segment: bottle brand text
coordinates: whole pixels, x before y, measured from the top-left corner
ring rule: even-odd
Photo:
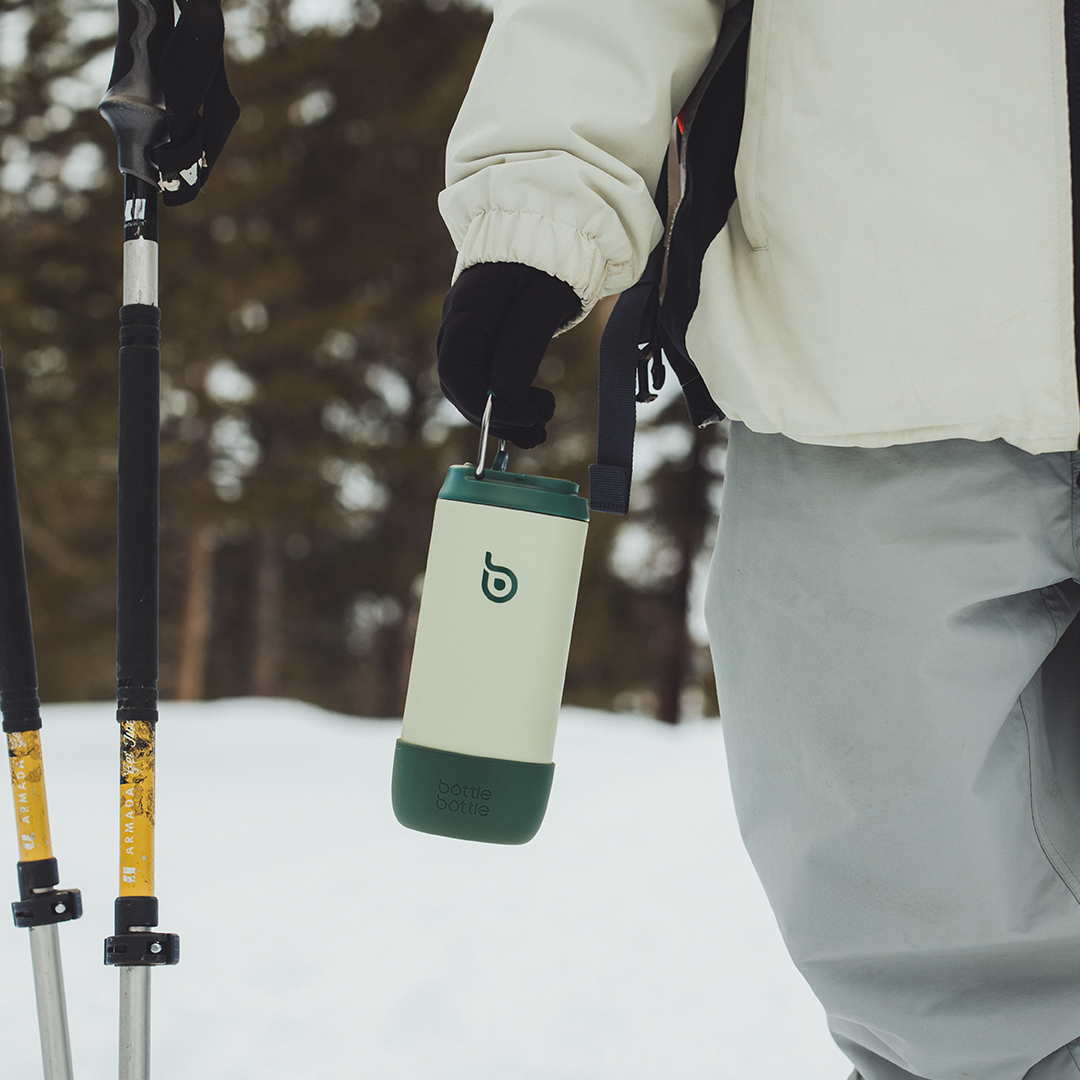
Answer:
[[[490,814],[491,808],[489,804],[492,797],[491,790],[477,786],[452,783],[439,779],[436,797],[436,806],[439,810],[451,813],[485,817]]]

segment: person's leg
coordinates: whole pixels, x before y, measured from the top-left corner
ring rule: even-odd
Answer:
[[[1023,1076],[1022,1080],[1075,1080],[1080,1073],[1080,1038],[1055,1051],[1037,1063]],[[862,1066],[868,1070],[862,1073],[857,1069],[847,1080],[865,1080],[870,1077],[880,1080],[912,1080],[912,1074],[884,1059],[868,1053],[859,1046],[847,1046],[843,1040],[837,1040],[841,1048],[853,1058],[862,1057],[864,1061],[871,1061],[870,1067]]]
[[[1080,640],[1076,490],[1071,454],[1032,456],[1003,443],[951,441],[878,449],[807,446],[734,424],[720,526],[706,605],[732,784],[741,830],[793,958],[823,1004],[834,1036],[864,1080],[1003,1080],[1080,1078],[1070,1041],[1080,1036],[1080,816]]]

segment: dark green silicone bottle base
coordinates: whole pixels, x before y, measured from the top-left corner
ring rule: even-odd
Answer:
[[[392,781],[392,805],[399,823],[413,830],[462,839],[502,844],[524,844],[534,837],[544,817],[552,783],[554,764],[541,764],[458,754],[397,740]]]

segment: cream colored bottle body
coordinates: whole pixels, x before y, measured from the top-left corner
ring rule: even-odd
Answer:
[[[587,528],[587,510],[570,482],[499,473],[479,481],[465,467],[454,467],[437,502],[400,741],[395,766],[395,810],[406,825],[428,831],[488,840],[470,832],[473,826],[482,833],[504,809],[511,818],[523,810],[510,807],[542,772],[548,787]],[[439,752],[444,756],[419,755],[420,750]]]

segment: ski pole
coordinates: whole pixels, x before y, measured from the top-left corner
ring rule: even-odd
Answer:
[[[124,186],[123,306],[120,313],[117,628],[117,719],[121,728],[120,777],[120,878],[113,935],[105,941],[105,963],[120,968],[119,1080],[148,1080],[150,1073],[150,973],[153,966],[176,964],[180,956],[178,935],[157,932],[158,903],[154,890],[155,734],[157,720],[160,349],[158,294],[158,170],[147,154],[167,139],[166,109],[154,69],[173,27],[172,0],[120,0],[118,42],[110,87],[98,108],[116,134]]]
[[[118,37],[110,85],[98,108],[116,135],[120,170],[124,177],[124,256],[119,395],[117,647],[117,718],[121,726],[120,883],[115,908],[115,933],[106,940],[105,963],[120,967],[120,1080],[148,1080],[150,1047],[150,968],[179,961],[179,937],[157,932],[158,904],[154,891],[155,739],[157,717],[160,344],[158,294],[158,194],[166,205],[181,205],[197,197],[240,114],[225,73],[222,0],[176,0],[181,13],[174,27],[173,0],[118,0]]]
[[[20,900],[12,905],[16,926],[28,928],[45,1080],[72,1080],[72,1064],[57,924],[81,917],[81,895],[78,889],[56,890],[59,879],[58,862],[52,854],[42,759],[37,677],[17,494],[10,420],[4,374],[0,357],[0,709],[7,740],[20,860],[17,864]]]

